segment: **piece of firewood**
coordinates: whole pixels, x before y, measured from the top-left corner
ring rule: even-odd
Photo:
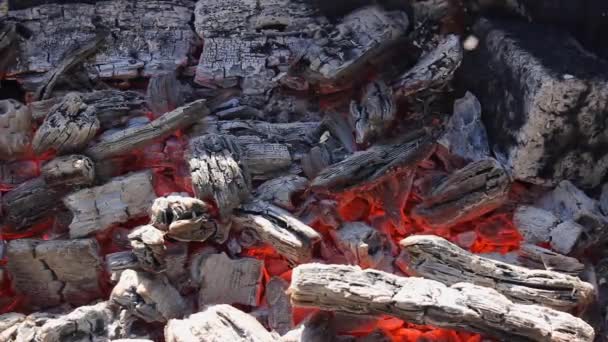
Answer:
[[[312,228],[305,224],[285,210],[263,201],[257,200],[242,205],[237,210],[232,219],[238,225],[252,230],[259,236],[260,240],[274,247],[278,253],[282,255],[289,260],[298,263],[310,261],[315,246],[321,239],[321,235]]]
[[[552,271],[535,270],[503,263],[480,257],[468,252],[440,237],[427,235],[420,235],[407,237],[399,243],[405,253],[408,263],[408,273],[412,275],[439,281],[447,285],[451,285],[461,282],[469,282],[477,285],[490,287],[505,295],[515,302],[541,305],[565,311],[577,308],[582,309],[594,300],[594,290],[592,285],[582,281],[578,278]]]
[[[140,272],[133,270],[126,270],[121,273],[120,279],[112,291],[109,300],[124,308],[132,314],[141,318],[147,322],[167,322],[169,319],[182,317],[188,313],[189,309],[186,302],[175,288],[171,285],[166,277],[161,274],[155,274]]]
[[[83,237],[105,229],[115,224],[127,222],[128,220],[146,215],[156,196],[152,183],[152,172],[148,170],[114,178],[109,182],[100,186],[84,189],[68,195],[63,198],[63,203],[73,214],[73,219],[69,226],[71,238]]]
[[[328,310],[342,311],[359,314],[388,314],[412,323],[451,329],[462,329],[489,335],[505,341],[546,341],[557,342],[580,341],[591,342],[594,337],[594,329],[582,320],[567,313],[536,305],[526,305],[514,303],[493,289],[466,283],[455,284],[449,287],[436,281],[412,277],[401,277],[373,269],[363,270],[356,266],[311,264],[294,267],[290,289],[291,301],[294,306],[317,307]]]
[[[39,176],[39,167],[36,161],[32,160],[14,160],[16,161],[0,162],[0,183],[5,187],[10,187],[14,188],[24,182]]]
[[[544,269],[571,275],[576,276],[582,272],[584,268],[584,266],[578,259],[566,256],[544,248],[531,244],[522,244],[517,252],[518,252],[517,260],[522,266],[535,269]]]
[[[365,268],[376,268],[386,256],[388,246],[386,242],[386,237],[383,237],[381,233],[372,227],[363,222],[349,222],[344,224],[337,230],[331,230],[330,233],[339,250],[344,254],[348,263],[352,265],[358,265]]]
[[[200,312],[194,314],[184,319],[173,319],[168,322],[165,331],[165,338],[166,342],[192,342],[196,341],[207,342],[245,341],[252,342],[276,342],[279,337],[268,332],[254,317],[239,310],[229,305],[214,305],[205,308]]]
[[[382,136],[394,121],[397,109],[393,95],[392,89],[387,86],[383,81],[376,81],[368,84],[364,90],[360,100],[356,101],[351,101],[350,108],[350,119],[355,132],[356,142],[360,144],[366,144],[371,142]]]
[[[198,199],[179,195],[172,195],[165,197],[160,197],[155,200],[150,210],[150,224],[161,230],[165,231],[167,236],[178,241],[204,241],[219,233],[220,240],[224,238],[223,228],[224,224],[212,219],[209,206],[204,202]]]
[[[26,228],[52,214],[65,209],[61,203],[61,198],[71,191],[77,190],[82,187],[89,186],[94,182],[94,168],[93,163],[88,157],[80,155],[69,155],[56,158],[46,163],[41,169],[41,176],[27,181],[23,183],[2,197],[2,206],[6,222],[13,228],[18,230]]]
[[[224,253],[218,254],[209,254],[202,256],[199,268],[199,279],[193,279],[195,283],[200,284],[198,302],[200,307],[212,304],[239,304],[257,306],[262,288],[262,275],[263,262],[253,258],[243,258],[232,260]]]
[[[18,330],[21,324],[26,318],[26,316],[19,313],[11,312],[0,315],[0,341],[10,341],[15,339]]]
[[[128,269],[136,269],[140,267],[139,261],[137,256],[131,251],[125,251],[121,252],[117,252],[108,254],[105,256],[105,260],[106,270],[111,274],[122,271]]]
[[[507,199],[510,186],[510,180],[508,174],[496,160],[490,158],[471,163],[442,180],[432,189],[430,194],[418,205],[411,211],[411,217],[418,220],[422,220],[434,227],[447,227],[479,217],[501,206]]]
[[[145,271],[156,273],[164,272],[166,269],[166,260],[165,258],[166,250],[163,232],[150,225],[144,225],[135,229],[128,235],[131,245],[133,254],[135,255],[139,262],[140,267]]]
[[[24,154],[27,150],[32,138],[31,128],[32,124],[31,112],[28,107],[11,98],[6,100],[0,100],[0,160],[11,160]]]
[[[332,28],[312,44],[308,48],[296,67],[304,66],[303,76],[312,83],[322,82],[337,83],[342,83],[359,76],[363,73],[363,68],[372,60],[394,46],[405,33],[409,24],[406,13],[400,11],[388,12],[377,6],[368,6],[354,11],[344,17],[339,24]]]
[[[206,105],[206,100],[197,100],[164,114],[156,119],[144,125],[128,128],[103,137],[103,139],[87,149],[85,153],[95,160],[100,160],[109,158],[145,146],[155,140],[163,138],[178,130],[191,125],[202,117],[206,116],[208,112]]]
[[[101,262],[98,252],[99,247],[96,241],[92,239],[60,240],[45,241],[30,239],[11,240],[7,247],[8,269],[11,275],[13,288],[16,292],[26,296],[26,307],[34,309],[55,306],[65,302],[76,305],[83,305],[102,295],[98,278],[101,267]]]
[[[148,83],[146,94],[146,102],[154,114],[160,115],[175,109],[185,104],[187,92],[187,88],[181,84],[177,78],[176,72],[168,72],[168,73],[151,77]]]
[[[331,313],[324,311],[319,311],[314,313],[313,313],[302,322],[294,329],[288,332],[281,337],[281,342],[302,342],[306,341],[325,342],[334,342],[337,338],[337,333],[332,323],[334,321]]]
[[[289,175],[272,179],[265,182],[256,188],[255,193],[255,197],[260,200],[268,202],[287,210],[295,210],[294,197],[305,191],[308,186],[308,181],[306,178],[295,175]]]
[[[213,124],[218,133],[234,135],[234,136],[245,135],[259,136],[266,141],[285,143],[292,145],[298,144],[311,145],[317,142],[321,134],[320,122],[301,122],[279,123],[272,123],[264,121],[252,120],[219,120]]]
[[[268,174],[272,174],[272,172],[288,169],[293,163],[289,149],[286,144],[270,143],[251,143],[249,144],[243,144],[242,148],[243,154],[243,160],[252,176],[256,176]]]
[[[243,159],[243,152],[233,136],[227,135],[207,134],[190,140],[188,161],[192,178],[193,189],[196,197],[202,200],[212,200],[218,208],[221,217],[225,218],[242,202],[250,196],[251,181],[249,171]]]
[[[410,96],[424,90],[434,87],[441,87],[451,80],[456,70],[461,64],[463,57],[463,50],[462,45],[458,36],[450,34],[439,41],[436,47],[421,57],[417,64],[397,79],[393,81],[392,86],[397,96]]]
[[[349,154],[357,150],[356,141],[355,137],[353,134],[351,125],[347,117],[341,113],[333,111],[328,111],[323,118],[322,123],[322,127],[327,129],[327,130],[331,135],[333,137],[339,141]]]
[[[304,174],[311,180],[318,176],[320,173],[331,165],[341,162],[353,154],[347,150],[340,141],[328,132],[323,134],[323,135],[318,144],[309,149],[306,153],[301,156],[301,163]]]
[[[50,149],[54,149],[59,153],[65,153],[77,151],[85,147],[88,142],[95,136],[100,127],[100,123],[95,114],[95,108],[86,104],[78,94],[74,93],[65,96],[63,100],[58,104],[51,108],[43,123],[37,130],[34,136],[32,143],[35,153],[40,154]]]
[[[370,186],[383,177],[396,172],[417,167],[418,163],[430,157],[435,147],[434,141],[423,135],[406,139],[402,143],[388,144],[377,144],[364,151],[358,152],[335,164],[331,165],[320,173],[311,183],[311,189],[323,192],[339,192],[350,188]]]
[[[292,314],[292,309],[289,297],[286,292],[289,285],[289,283],[280,277],[272,277],[266,285],[265,292],[266,300],[269,307],[268,320],[268,324],[271,329],[283,335],[292,329],[294,325]]]

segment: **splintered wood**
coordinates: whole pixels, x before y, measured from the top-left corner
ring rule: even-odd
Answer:
[[[290,289],[291,301],[294,306],[317,307],[322,309],[342,311],[359,314],[387,314],[413,323],[453,329],[462,329],[489,335],[507,341],[542,341],[561,342],[578,341],[592,342],[595,336],[593,328],[582,320],[567,313],[536,305],[526,305],[514,303],[493,289],[466,283],[459,283],[448,287],[436,281],[419,278],[400,277],[376,270],[363,270],[355,266],[312,264],[307,264],[294,267]]]
[[[6,100],[0,100],[0,159],[5,160],[9,160],[22,155],[26,152],[27,148],[31,141],[32,137],[31,129],[32,127],[32,118],[31,112],[28,107],[11,98]]]
[[[352,101],[350,107],[351,122],[354,129],[357,143],[360,144],[368,143],[384,134],[395,119],[397,109],[392,90],[382,81],[369,83],[365,89],[360,101]]]

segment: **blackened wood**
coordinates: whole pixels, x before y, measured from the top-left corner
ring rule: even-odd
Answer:
[[[166,252],[165,241],[163,236],[163,232],[150,225],[144,225],[133,230],[128,236],[132,249],[133,254],[135,255],[139,262],[140,267],[145,271],[156,273],[164,272],[166,269]]]
[[[186,302],[177,291],[169,282],[165,276],[160,274],[154,274],[129,270],[124,270],[121,275],[118,284],[114,287],[110,296],[111,301],[124,308],[132,314],[141,318],[147,322],[167,322],[169,319],[182,317],[188,313],[189,309]]]
[[[375,270],[362,270],[358,267],[341,265],[306,264],[297,266],[293,271],[290,289],[291,298],[293,306],[316,307],[327,310],[344,311],[359,314],[384,314],[391,315],[415,324],[431,325],[443,328],[468,330],[511,341],[546,341],[565,342],[574,340],[591,342],[594,337],[594,329],[582,320],[569,314],[537,305],[525,305],[514,303],[493,289],[466,283],[460,283],[449,287],[433,280],[411,277],[401,277]]]
[[[127,222],[131,219],[138,218],[146,215],[150,206],[156,197],[152,183],[152,174],[150,170],[114,178],[109,182],[100,186],[84,189],[68,195],[63,198],[63,204],[73,213],[73,219],[69,226],[71,238],[84,237],[110,227],[115,224]]]
[[[390,251],[388,251],[388,245],[386,239],[380,232],[363,222],[348,222],[343,224],[338,230],[331,230],[330,233],[339,250],[344,254],[348,263],[352,265],[358,265],[365,268],[377,268]]]
[[[327,342],[334,342],[337,338],[337,333],[333,325],[334,318],[330,312],[322,311],[314,312],[309,316],[294,329],[285,334],[281,338],[280,342],[299,342],[304,341]]]
[[[48,308],[65,302],[75,305],[84,305],[102,295],[98,276],[101,269],[101,262],[98,252],[99,246],[95,240],[91,239],[60,240],[46,241],[29,239],[21,239],[10,241],[7,247],[8,269],[11,275],[13,288],[16,292],[26,296],[25,306],[31,309]]]
[[[185,104],[188,93],[187,87],[181,84],[177,78],[177,72],[167,72],[169,73],[154,76],[150,78],[146,93],[146,102],[154,114],[160,115],[175,109]]]
[[[271,175],[275,172],[288,169],[293,163],[290,151],[287,145],[275,143],[249,143],[247,144],[242,144],[243,156],[243,160],[247,167],[253,177],[264,177],[264,175]],[[271,176],[267,178],[272,178]]]
[[[354,129],[357,143],[362,144],[367,144],[383,136],[394,120],[396,115],[397,107],[393,97],[392,89],[387,86],[383,81],[376,81],[368,84],[365,88],[359,101],[352,101],[350,105],[350,117],[352,125]]]
[[[87,149],[85,153],[95,160],[103,160],[145,146],[155,140],[166,137],[178,130],[187,127],[208,114],[205,100],[197,100],[164,114],[156,119],[144,125],[128,128],[103,137],[103,139]]]
[[[0,160],[11,160],[23,155],[27,150],[32,138],[32,123],[31,112],[28,107],[11,98],[6,100],[0,100]]]
[[[304,192],[308,186],[308,181],[306,178],[294,175],[289,175],[269,180],[263,183],[255,189],[255,197],[260,200],[268,202],[287,210],[295,210],[296,205],[294,202],[295,197]]]
[[[322,122],[324,126],[331,135],[333,137],[338,140],[348,153],[353,153],[357,149],[356,142],[355,138],[352,132],[352,129],[347,118],[342,114],[334,111],[326,112]]]
[[[131,251],[124,251],[122,252],[118,252],[107,254],[105,257],[105,262],[108,273],[119,272],[126,269],[137,269],[139,266],[139,261],[136,255]]]
[[[194,314],[184,319],[173,319],[169,321],[165,329],[165,340],[168,342],[184,342],[197,341],[214,342],[237,341],[264,342],[276,342],[279,337],[268,332],[254,317],[239,310],[229,305],[214,305],[203,309],[202,311]]]
[[[193,189],[197,198],[204,200],[213,200],[219,211],[221,217],[227,217],[239,204],[250,196],[251,181],[249,171],[245,162],[242,150],[232,135],[207,134],[203,136],[191,139],[189,145],[189,165],[192,176]]]
[[[520,265],[528,268],[546,270],[558,272],[574,276],[578,276],[583,270],[584,266],[580,261],[575,258],[566,256],[544,248],[531,244],[522,244],[517,252],[518,253],[517,260]]]
[[[292,314],[292,309],[287,290],[289,283],[280,277],[272,277],[266,285],[265,294],[269,309],[268,318],[268,324],[271,329],[282,335],[286,333],[292,329],[294,325]]]
[[[14,160],[16,161],[0,162],[0,183],[9,190],[19,185],[24,182],[39,176],[39,170],[38,163],[33,160]]]
[[[423,201],[412,210],[411,216],[415,219],[423,220],[435,227],[447,227],[479,217],[501,206],[507,199],[510,186],[510,181],[506,172],[495,159],[487,159],[471,163],[441,181],[432,189],[430,194]]]
[[[344,147],[340,141],[328,132],[326,131],[322,136],[318,144],[309,149],[306,153],[301,156],[301,163],[304,174],[310,179],[313,179],[329,166],[341,162],[353,153],[348,152],[348,148]]]
[[[582,281],[578,278],[552,271],[534,270],[491,260],[470,253],[442,238],[428,235],[409,236],[400,243],[408,261],[408,274],[439,281],[449,286],[461,282],[468,282],[476,285],[490,287],[501,293],[515,302],[527,304],[536,304],[564,311],[568,311],[575,308],[583,308],[593,301],[594,295],[593,285]]]

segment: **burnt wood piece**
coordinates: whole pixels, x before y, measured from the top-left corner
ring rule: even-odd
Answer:
[[[190,140],[188,161],[192,178],[193,189],[196,197],[202,200],[213,200],[219,211],[221,217],[225,218],[229,216],[233,209],[237,207],[250,196],[251,182],[251,177],[244,159],[244,153],[234,137],[229,135],[207,134]]]
[[[182,342],[197,341],[214,342],[237,341],[266,342],[276,342],[279,338],[266,330],[254,317],[239,310],[229,305],[214,305],[205,308],[200,312],[194,314],[184,319],[173,319],[169,321],[165,329],[165,338],[166,342]]]
[[[510,181],[506,172],[495,159],[484,159],[470,164],[452,174],[435,185],[430,193],[423,201],[412,210],[411,217],[417,220],[422,220],[435,227],[447,227],[479,217],[497,208],[506,202],[510,186]]]
[[[32,142],[34,152],[40,154],[50,149],[52,149],[62,154],[81,150],[93,139],[100,127],[100,123],[95,113],[95,108],[86,104],[78,94],[73,93],[65,96],[61,102],[51,108],[42,125],[37,129]]]
[[[292,262],[301,263],[306,262],[311,260],[314,247],[321,239],[321,235],[312,228],[305,224],[285,210],[263,201],[256,200],[240,205],[232,219],[234,222],[242,227],[251,229],[258,235],[260,240],[274,247],[279,253]]]
[[[486,258],[480,257],[468,252],[440,237],[427,235],[409,236],[400,242],[402,249],[406,255],[409,265],[408,274],[439,281],[449,286],[461,282],[469,282],[476,285],[489,287],[495,289],[515,302],[527,304],[536,304],[564,311],[576,308],[583,308],[594,300],[594,290],[592,285],[582,281],[578,278],[552,271],[534,270],[491,260]]]
[[[311,183],[311,189],[323,192],[338,192],[352,188],[370,186],[383,177],[393,173],[407,169],[415,168],[418,163],[430,157],[435,148],[435,143],[427,136],[423,134],[403,140],[403,142],[391,144],[377,144],[364,151],[358,152],[337,163],[331,165],[322,171]]]
[[[289,169],[293,162],[291,154],[287,145],[275,143],[254,143],[242,144],[243,156],[243,160],[252,176],[252,177],[268,175],[272,175],[273,172]],[[272,178],[271,176],[267,178]]]
[[[578,42],[566,33],[555,28],[520,22],[481,20],[474,25],[473,33],[480,41],[478,47],[469,53],[462,68],[463,85],[477,95],[483,109],[482,117],[494,150],[511,172],[515,179],[542,185],[555,185],[565,178],[582,187],[598,186],[608,171],[608,161],[602,147],[608,135],[596,122],[603,121],[608,107],[605,100],[608,96],[608,63],[583,50]]]
[[[149,208],[156,196],[152,183],[152,172],[148,170],[114,178],[109,182],[100,186],[84,189],[68,195],[63,198],[63,203],[74,215],[69,227],[71,238],[84,237],[105,229],[117,223],[123,223],[135,218],[146,216]]]
[[[336,341],[338,337],[334,324],[335,319],[330,312],[322,311],[317,311],[309,316],[294,329],[285,334],[281,338],[280,342],[299,342],[304,341],[327,342],[331,342]]]
[[[368,84],[364,90],[360,100],[351,102],[350,107],[350,119],[355,132],[356,142],[359,144],[366,144],[374,141],[378,138],[382,137],[393,122],[397,111],[397,106],[393,97],[392,89],[387,86],[383,81],[375,81]]]
[[[242,258],[234,260],[230,259],[224,252],[219,254],[207,254],[202,257],[199,268],[199,279],[194,279],[195,283],[200,284],[198,300],[199,307],[214,304],[240,304],[253,306],[257,306],[262,289],[263,261],[252,258]]]
[[[178,241],[205,241],[218,233],[224,231],[221,227],[223,224],[211,218],[210,208],[206,203],[198,199],[179,195],[171,195],[166,197],[160,197],[155,200],[150,210],[150,224],[161,230],[165,231],[167,236]],[[221,236],[218,238],[222,239],[225,237]]]
[[[14,160],[16,161],[0,162],[0,183],[5,189],[7,191],[25,182],[38,176],[39,174],[39,170],[38,163],[33,160]]]
[[[326,131],[318,143],[301,156],[301,161],[302,169],[307,178],[311,180],[313,179],[329,166],[340,162],[353,154],[348,152],[348,148],[344,147],[340,141]]]
[[[108,254],[105,257],[106,270],[112,275],[114,279],[114,273],[119,273],[126,269],[136,269],[140,267],[138,257],[131,251],[125,251],[121,252],[117,252]]]
[[[46,163],[41,169],[41,176],[27,181],[5,194],[1,199],[5,222],[15,229],[20,230],[24,229],[54,213],[65,209],[61,203],[61,198],[71,191],[77,190],[83,187],[92,185],[94,181],[94,164],[88,157],[80,155],[69,155],[56,158]]]
[[[462,45],[458,36],[450,34],[440,40],[435,48],[422,56],[416,65],[392,82],[392,86],[397,96],[410,96],[427,89],[445,86],[453,77],[456,70],[461,65],[463,58],[463,50]]]
[[[100,90],[91,92],[77,93],[86,105],[95,107],[95,113],[100,123],[101,129],[107,129],[124,124],[131,117],[144,114],[147,110],[145,106],[145,100],[143,96],[137,92],[133,91],[105,90]],[[28,104],[31,110],[33,119],[37,121],[45,118],[50,111],[52,107],[63,101],[64,97],[56,97],[46,100],[32,102]]]
[[[206,116],[209,112],[206,106],[206,100],[197,100],[164,114],[156,119],[146,124],[125,129],[103,137],[101,141],[97,142],[87,149],[85,153],[95,160],[101,160],[116,156],[135,149],[143,147],[152,142],[158,139],[165,138],[177,130],[188,127],[201,118]]]
[[[359,314],[388,314],[415,324],[431,325],[442,328],[467,330],[510,341],[540,341],[567,342],[573,340],[591,342],[594,338],[594,329],[582,320],[567,313],[536,305],[526,305],[514,303],[493,289],[466,283],[460,283],[448,287],[436,281],[412,277],[401,277],[373,269],[363,270],[356,266],[311,264],[294,267],[290,289],[292,305],[296,306],[313,307]]]
[[[101,262],[98,252],[99,247],[95,239],[56,240],[46,241],[31,239],[10,240],[7,247],[8,269],[11,275],[13,288],[16,292],[25,295],[25,307],[32,309],[46,308],[59,305],[65,302],[75,305],[83,305],[102,296],[98,275],[101,270]]]
[[[155,115],[160,115],[173,110],[185,104],[190,90],[179,82],[176,72],[168,72],[165,74],[156,75],[150,78],[146,93],[146,101],[148,106]]]
[[[289,287],[289,283],[280,277],[272,277],[266,285],[265,294],[269,309],[268,318],[268,324],[271,329],[283,335],[290,331],[294,326],[291,303],[287,294],[287,288]]]
[[[132,249],[133,254],[135,255],[139,262],[140,267],[145,271],[156,273],[164,272],[166,269],[166,252],[165,241],[163,236],[163,232],[150,225],[144,225],[133,230],[128,236]]]
[[[25,154],[32,138],[32,121],[31,112],[28,107],[11,98],[4,100],[0,100],[0,160],[12,160]]]
[[[42,75],[60,66],[74,46],[82,46],[95,38],[99,30],[107,31],[111,33],[97,53],[83,61],[86,71],[90,79],[131,79],[139,77],[149,77],[157,74],[175,70],[181,65],[185,65],[196,37],[189,24],[192,14],[192,3],[185,1],[159,0],[126,2],[118,0],[112,1],[100,1],[94,4],[50,4],[9,12],[10,17],[30,31],[31,35],[19,45],[18,62],[9,69],[9,76],[23,82],[27,90],[34,91],[44,79]]]
[[[303,67],[302,74],[310,83],[332,83],[343,84],[360,76],[364,73],[364,69],[372,60],[386,52],[397,44],[404,35],[408,27],[409,23],[406,13],[401,11],[386,11],[377,6],[368,6],[354,11],[347,15],[335,26],[324,29],[306,50],[293,71]]]
[[[386,256],[386,253],[391,253],[387,249],[386,238],[377,230],[363,222],[348,222],[343,224],[338,230],[330,230],[330,233],[339,250],[344,254],[348,263],[352,265],[358,265],[365,268],[376,268],[383,260]]]
[[[16,23],[12,22],[8,20],[4,20],[0,25],[0,57],[0,70],[7,70],[9,67],[15,60],[17,56],[17,50],[20,33],[19,35]],[[7,12],[2,13],[3,9],[0,10],[0,17],[5,17],[9,9],[4,9]]]
[[[349,154],[355,152],[357,149],[355,137],[353,134],[351,125],[347,117],[341,113],[334,111],[329,111],[331,112],[326,112],[322,122],[323,126],[331,135],[333,137],[338,140],[345,149]]]
[[[0,339],[3,341],[10,341],[15,339],[18,330],[21,324],[26,318],[26,316],[19,313],[11,312],[0,315]]]
[[[289,175],[281,177],[275,178],[267,181],[258,186],[255,191],[255,197],[260,200],[268,202],[287,210],[293,211],[297,207],[294,203],[294,198],[304,192],[307,188],[309,183],[306,178],[295,175]]]
[[[575,276],[579,275],[584,270],[584,265],[575,258],[562,255],[550,250],[531,244],[522,244],[518,252],[517,260],[520,265],[528,268],[546,270],[558,272]]]
[[[167,322],[169,319],[182,317],[188,313],[189,309],[186,302],[175,288],[170,284],[168,280],[164,275],[141,272],[129,269],[122,272],[119,282],[113,289],[110,296],[110,301],[122,307],[132,314],[142,319],[147,322]]]

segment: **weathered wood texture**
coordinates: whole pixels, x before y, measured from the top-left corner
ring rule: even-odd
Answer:
[[[13,228],[19,230],[24,229],[54,213],[65,209],[60,203],[62,197],[68,193],[93,184],[94,178],[94,169],[93,162],[87,157],[79,155],[69,155],[56,158],[46,163],[41,169],[41,176],[27,181],[23,183],[2,197],[2,209],[5,216],[4,220]]]
[[[255,197],[260,200],[268,202],[287,210],[295,210],[294,198],[304,192],[308,186],[308,181],[306,178],[294,175],[289,175],[280,177],[269,180],[263,183],[255,189]]]
[[[11,160],[23,155],[27,150],[32,138],[31,128],[32,124],[31,112],[28,107],[11,98],[6,100],[0,100],[0,160]]]
[[[580,186],[587,187],[599,185],[608,170],[608,161],[601,147],[608,136],[604,130],[595,123],[603,120],[607,110],[608,86],[608,64],[582,49],[579,43],[566,33],[551,27],[518,22],[490,21],[482,19],[474,27],[474,33],[480,40],[479,47],[468,54],[462,69],[464,85],[479,97],[483,110],[482,116],[494,149],[510,169],[516,179],[539,184],[554,185],[567,178]]]
[[[197,100],[165,114],[147,124],[129,128],[122,130],[104,137],[86,150],[85,153],[95,160],[100,160],[109,158],[139,148],[143,147],[155,140],[166,137],[178,130],[189,126],[209,113],[206,104],[206,100]]]
[[[292,308],[287,291],[290,283],[279,277],[272,277],[266,285],[265,292],[266,301],[267,301],[269,309],[268,318],[268,324],[271,329],[283,335],[292,329],[294,325],[292,314]]]
[[[192,91],[186,86],[181,84],[177,78],[177,72],[166,72],[168,73],[153,76],[149,79],[146,95],[146,102],[154,114],[158,116],[175,109],[185,104],[188,94]]]
[[[506,172],[496,160],[490,158],[471,163],[439,182],[424,199],[422,203],[416,206],[411,213],[412,218],[422,220],[435,227],[447,227],[479,217],[497,208],[507,200],[510,187],[510,179]]]
[[[239,226],[253,230],[258,236],[260,240],[274,247],[279,253],[292,262],[301,263],[306,262],[311,260],[314,247],[321,239],[321,235],[312,228],[305,224],[285,210],[263,201],[256,200],[242,205],[237,209],[235,214],[232,219]]]
[[[344,224],[337,230],[331,230],[330,233],[339,250],[344,254],[348,263],[352,265],[358,265],[365,268],[376,268],[390,252],[388,249],[386,238],[377,230],[363,222],[349,222]]]
[[[94,4],[51,4],[8,12],[10,16],[31,31],[31,37],[19,44],[18,62],[9,69],[9,75],[25,82],[28,89],[33,90],[41,80],[40,74],[45,73],[60,65],[68,52],[76,46],[81,46],[92,40],[100,28],[110,31],[105,43],[98,52],[84,62],[86,69],[91,79],[102,78],[130,79],[142,76],[147,77],[165,70],[175,70],[178,66],[186,63],[195,35],[189,25],[192,14],[192,3],[178,0],[132,1],[113,0],[115,1],[101,1]]]
[[[166,269],[166,250],[163,232],[150,225],[144,225],[135,229],[128,235],[131,245],[133,254],[135,255],[139,262],[140,267],[145,271],[156,273],[164,272]]]
[[[247,167],[253,177],[259,176],[270,175],[274,172],[288,169],[292,164],[292,157],[287,145],[274,143],[255,143],[242,144],[243,156],[243,160]]]
[[[408,272],[412,275],[439,281],[447,285],[451,285],[461,282],[469,282],[476,285],[489,287],[495,289],[515,302],[530,304],[536,304],[564,311],[576,308],[582,309],[594,300],[594,290],[592,285],[582,281],[578,278],[552,271],[533,270],[487,259],[468,252],[440,237],[427,235],[406,237],[400,244],[408,260],[409,267]]]
[[[170,319],[182,317],[190,311],[185,300],[181,296],[177,290],[172,286],[164,275],[141,272],[130,270],[124,270],[121,275],[119,282],[114,288],[110,296],[110,300],[122,307],[132,314],[143,319],[147,322],[165,322]]]
[[[534,269],[544,269],[577,276],[583,271],[584,266],[580,261],[575,258],[562,255],[550,250],[531,244],[522,244],[518,252],[518,261],[522,266]]]
[[[305,264],[296,267],[293,271],[290,292],[293,305],[364,314],[388,314],[415,324],[431,325],[444,328],[467,330],[484,334],[508,341],[593,341],[594,329],[582,320],[567,313],[536,305],[526,305],[514,303],[493,289],[466,283],[455,284],[449,287],[433,280],[411,277],[401,277],[375,270],[362,270],[358,267],[339,265]]]
[[[143,171],[115,178],[103,185],[81,190],[64,197],[63,202],[73,215],[73,219],[69,226],[71,238],[83,237],[105,229],[117,223],[124,223],[131,219],[141,217],[146,215],[156,196],[152,183],[152,171]]]
[[[191,342],[195,341],[214,342],[237,341],[262,342],[276,342],[279,337],[268,332],[254,317],[239,310],[229,305],[216,305],[205,308],[202,312],[195,313],[184,319],[173,319],[169,321],[165,329],[165,338],[166,342]]]
[[[194,279],[195,283],[200,284],[198,302],[200,307],[212,304],[239,304],[257,306],[260,298],[262,287],[261,281],[262,275],[263,261],[252,258],[243,258],[232,260],[224,253],[204,255],[201,260],[199,272],[200,279]]]
[[[221,217],[227,217],[239,204],[250,196],[251,181],[249,171],[243,159],[243,153],[235,138],[229,135],[208,134],[191,139],[189,145],[189,165],[192,176],[193,189],[197,198],[204,200],[213,200],[219,211]]]
[[[31,309],[47,308],[61,304],[65,302],[75,305],[82,305],[86,304],[102,295],[98,276],[101,269],[101,261],[97,251],[99,247],[96,241],[92,239],[58,240],[47,241],[28,239],[21,239],[10,241],[7,247],[8,269],[11,275],[13,288],[18,293],[25,295],[25,306]]]
[[[383,81],[375,81],[367,85],[364,90],[359,101],[351,101],[350,108],[350,119],[355,132],[356,142],[360,144],[364,144],[369,143],[383,136],[395,119],[397,108],[393,95],[392,89],[387,86]]]

